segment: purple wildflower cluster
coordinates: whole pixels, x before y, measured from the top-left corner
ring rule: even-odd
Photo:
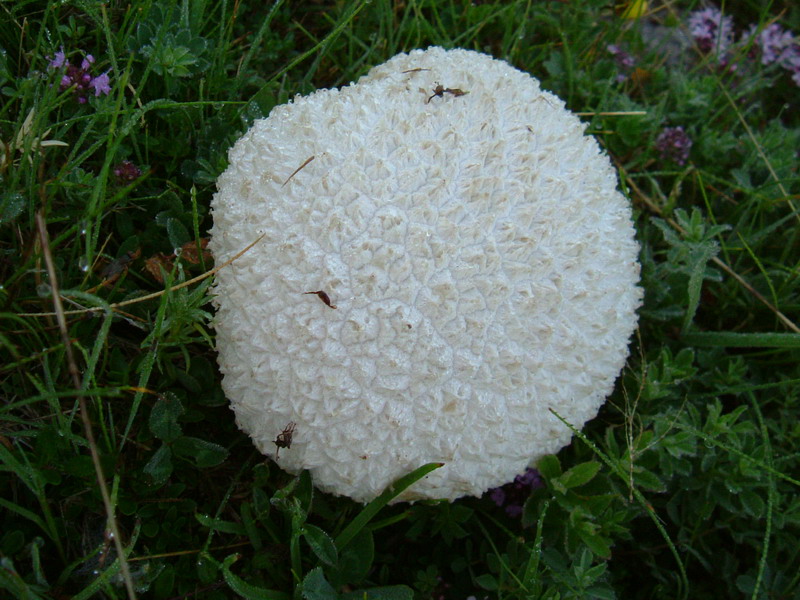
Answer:
[[[779,24],[774,23],[762,28],[752,24],[741,36],[736,43],[733,19],[714,7],[708,7],[689,14],[688,23],[690,34],[701,51],[716,58],[721,66],[731,71],[735,71],[737,66],[731,61],[737,49],[749,48],[747,55],[750,59],[759,59],[763,66],[775,64],[791,73],[792,79],[796,85],[800,86],[800,43],[794,33],[783,29]],[[663,160],[669,160],[679,165],[686,165],[693,142],[681,126],[664,128],[657,138],[655,146]],[[612,53],[620,66],[620,56],[624,54],[616,46],[607,48]]]
[[[490,498],[494,501],[497,506],[505,508],[505,513],[511,517],[519,517],[522,513],[524,503],[527,499],[531,491],[543,487],[544,484],[537,470],[529,468],[523,474],[519,475],[510,483],[494,489],[490,491]]]
[[[128,183],[138,179],[141,175],[141,169],[132,162],[128,160],[124,160],[114,167],[113,172],[116,179],[119,183]]]
[[[705,53],[715,53],[721,56],[730,48],[734,40],[733,20],[714,7],[710,7],[702,10],[692,12],[688,19],[688,26],[691,34],[701,51]]]
[[[800,86],[800,43],[793,32],[785,30],[777,23],[773,23],[759,30],[758,25],[752,25],[742,34],[737,47],[751,47],[750,57],[760,56],[761,65],[776,64],[790,73],[795,84]],[[713,6],[690,13],[688,20],[689,30],[699,49],[705,53],[715,55],[722,65],[729,65],[731,52],[734,48],[734,27],[732,18],[723,14],[720,10]]]
[[[626,80],[629,74],[635,68],[635,59],[626,51],[616,44],[610,44],[605,48],[614,58],[618,69],[620,71],[616,78],[616,82],[620,83]]]
[[[657,138],[655,145],[663,160],[670,160],[682,166],[686,163],[692,145],[692,141],[681,126],[664,128]]]
[[[762,65],[776,64],[791,73],[792,79],[796,85],[800,87],[800,44],[793,32],[784,30],[779,24],[773,23],[759,32],[757,26],[753,25],[743,34],[742,42],[747,45],[752,41],[754,49],[760,52],[760,60]]]
[[[89,93],[93,92],[96,98],[103,94],[108,95],[111,90],[108,71],[97,76],[92,76],[90,69],[95,60],[91,54],[86,54],[79,66],[68,61],[62,48],[49,63],[48,68],[54,70],[66,68],[60,83],[60,90],[62,91],[73,88],[79,104],[86,103]]]

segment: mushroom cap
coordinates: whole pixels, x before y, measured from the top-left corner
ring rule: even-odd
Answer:
[[[407,489],[399,500],[477,495],[512,480],[530,464],[570,443],[571,431],[550,410],[578,428],[596,415],[624,365],[642,296],[630,205],[616,189],[616,171],[577,117],[529,75],[482,53],[434,48],[397,55],[346,88],[318,91],[275,108],[235,143],[212,203],[214,222],[210,247],[221,265],[262,235],[261,242],[216,274],[216,332],[222,383],[240,425],[261,451],[291,473],[309,469],[318,488],[366,503],[395,479],[430,461],[446,464]],[[294,423],[289,446],[283,432]]]

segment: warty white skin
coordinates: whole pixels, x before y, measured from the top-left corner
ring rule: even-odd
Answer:
[[[545,454],[554,453],[570,442],[572,432],[549,411],[553,409],[578,429],[595,416],[623,367],[640,302],[638,252],[628,202],[616,189],[616,173],[605,155],[559,98],[541,90],[537,80],[491,57],[469,51],[432,48],[398,55],[341,90],[321,90],[274,109],[267,119],[257,121],[230,151],[230,165],[218,182],[210,247],[220,265],[263,235],[261,242],[216,275],[217,345],[224,386],[239,423],[263,453],[275,457],[275,440],[289,422],[296,422],[291,448],[281,449],[278,464],[292,473],[309,469],[318,488],[365,502],[375,498],[393,480],[430,461],[446,463],[401,495],[400,500],[473,496],[507,482]],[[334,309],[308,291],[326,291]],[[466,92],[433,94],[437,85]]]

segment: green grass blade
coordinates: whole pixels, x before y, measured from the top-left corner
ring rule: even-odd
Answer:
[[[422,466],[402,477],[386,488],[382,494],[365,506],[362,510],[335,539],[336,545],[340,552],[367,524],[376,514],[392,500],[413,484],[431,472],[443,466],[444,463],[432,462]]]
[[[696,346],[714,347],[751,348],[800,348],[800,334],[788,333],[747,333],[725,332],[700,332],[696,333],[684,333],[681,338],[688,344]]]

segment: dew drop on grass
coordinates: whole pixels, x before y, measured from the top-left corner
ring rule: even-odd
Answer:
[[[88,261],[85,256],[81,256],[78,261],[78,265],[81,271],[86,272],[88,271],[89,267]]]
[[[51,295],[51,286],[47,283],[41,283],[36,286],[37,295],[40,297],[47,297]]]

